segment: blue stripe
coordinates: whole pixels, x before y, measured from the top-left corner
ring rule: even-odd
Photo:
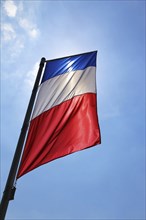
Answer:
[[[41,83],[42,83],[47,80],[54,77],[71,71],[82,70],[90,66],[96,66],[96,57],[97,51],[89,53],[79,55],[75,55],[70,57],[62,58],[50,61],[47,62],[46,65],[43,77]]]

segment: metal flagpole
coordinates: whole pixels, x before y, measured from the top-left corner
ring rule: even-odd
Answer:
[[[9,201],[14,199],[15,190],[16,190],[14,183],[15,182],[19,164],[21,155],[23,148],[24,143],[27,131],[29,124],[30,119],[33,107],[37,92],[38,87],[42,73],[44,65],[44,64],[46,61],[45,57],[44,59],[43,57],[40,62],[40,64],[36,79],[32,92],[32,94],[29,102],[28,107],[24,120],[23,124],[19,138],[14,156],[10,170],[3,195],[0,206],[0,220],[4,220],[5,218],[6,212],[8,207]]]

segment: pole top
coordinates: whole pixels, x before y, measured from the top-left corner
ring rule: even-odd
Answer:
[[[44,64],[46,62],[46,58],[42,57],[41,60],[40,64]]]

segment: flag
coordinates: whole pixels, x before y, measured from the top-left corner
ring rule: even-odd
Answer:
[[[101,143],[100,131],[97,114],[96,91],[96,59],[97,51],[48,61],[47,60],[45,69],[39,89],[31,120],[27,138],[18,173],[17,178],[40,166],[53,160]]]

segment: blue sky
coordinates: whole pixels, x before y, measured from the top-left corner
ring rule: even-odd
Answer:
[[[4,188],[25,114],[41,56],[51,59],[89,51],[98,50],[97,71],[98,112],[102,138],[102,144],[98,146],[70,155],[47,164],[29,173],[18,180],[15,200],[10,203],[6,219],[112,219],[117,220],[132,219],[145,219],[145,102],[145,1],[31,1],[14,1],[1,1],[1,99],[1,193]]]

